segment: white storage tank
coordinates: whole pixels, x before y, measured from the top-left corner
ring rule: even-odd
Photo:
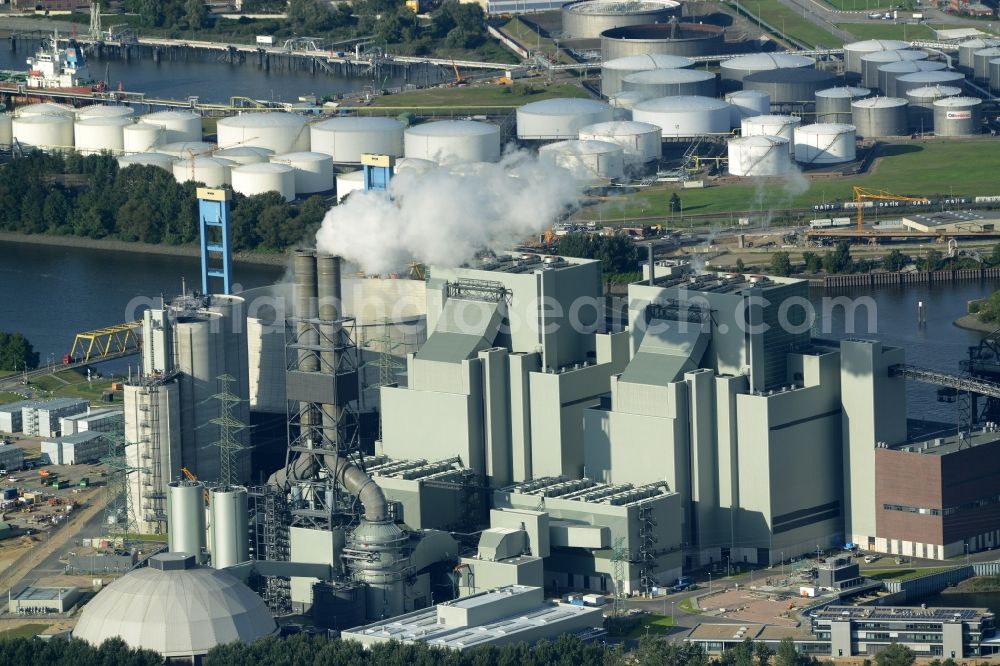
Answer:
[[[329,155],[323,153],[309,152],[296,152],[276,155],[271,158],[271,163],[285,164],[295,169],[295,180],[296,194],[309,194],[333,190],[334,184],[334,179],[332,159]]]
[[[791,158],[788,139],[777,136],[757,135],[730,139],[727,146],[728,160],[728,170],[731,175],[745,177],[757,177],[780,176],[787,174],[791,167]]]
[[[947,97],[933,102],[934,126],[935,136],[966,136],[979,134],[981,130],[981,119],[982,99],[970,97]]]
[[[238,165],[254,164],[268,162],[275,152],[266,148],[247,146],[238,146],[230,148],[218,150],[214,153],[215,156],[226,159]]]
[[[463,162],[498,162],[501,155],[501,137],[500,128],[493,124],[470,120],[445,120],[419,124],[407,128],[404,135],[404,154],[410,157],[446,163]]]
[[[362,191],[364,188],[364,172],[360,170],[337,174],[336,179],[336,192],[338,200],[341,201],[349,194],[356,191]]]
[[[662,23],[674,18],[679,18],[682,13],[681,3],[674,0],[641,0],[626,2],[615,0],[579,0],[561,5],[561,25],[563,38],[586,39],[597,39],[604,31],[622,26],[641,25]]]
[[[211,543],[212,567],[220,570],[249,560],[248,549],[249,545],[248,534],[248,503],[246,488],[224,486],[210,490],[211,528]]]
[[[587,141],[594,140],[615,143],[623,147],[625,164],[643,164],[660,159],[662,152],[662,130],[657,126],[652,124],[632,121],[611,121],[587,126],[580,129],[579,136],[580,141]]]
[[[694,62],[690,59],[682,56],[659,54],[643,54],[611,59],[602,63],[601,78],[601,95],[609,98],[624,89],[623,82],[625,78],[635,73],[661,69],[674,70],[691,67]]]
[[[1000,40],[989,38],[975,38],[959,43],[958,48],[958,58],[959,64],[958,69],[969,75],[974,73],[975,58],[974,56],[975,52],[988,48],[1000,46]]]
[[[180,159],[172,165],[173,174],[176,180],[181,183],[188,181],[200,182],[209,187],[220,187],[230,183],[230,172],[234,164],[225,159],[206,156],[199,156],[189,159]]]
[[[899,98],[873,97],[852,102],[852,123],[855,127],[857,135],[865,138],[874,137],[901,136],[908,133],[907,100]]]
[[[198,156],[212,154],[217,148],[216,144],[208,142],[193,141],[191,142],[176,142],[164,144],[156,148],[156,152],[158,152],[180,158],[192,158]]]
[[[606,179],[616,179],[624,176],[624,150],[620,145],[604,141],[590,141],[569,140],[556,142],[539,148],[539,157],[544,160],[550,160],[557,165],[570,171],[577,178],[581,180]]]
[[[744,118],[741,123],[741,133],[743,137],[754,136],[777,136],[787,139],[787,147],[790,153],[794,153],[794,136],[796,128],[801,127],[801,118],[796,116],[780,115],[763,115]]]
[[[103,104],[95,104],[76,109],[76,117],[81,120],[89,118],[123,117],[132,118],[135,110],[128,106]]]
[[[250,146],[264,148],[280,153],[306,151],[310,150],[310,131],[304,116],[285,112],[253,112],[227,117],[217,121],[217,142],[221,148],[240,146]]]
[[[155,166],[173,174],[173,164],[177,162],[177,158],[167,155],[151,152],[145,153],[137,153],[124,156],[118,158],[117,162],[120,169],[126,168],[132,165],[151,166]]]
[[[960,87],[965,83],[965,77],[961,72],[955,71],[922,71],[898,76],[895,80],[895,92],[897,96],[904,96],[910,90],[923,87],[937,85]]]
[[[742,119],[759,115],[765,115],[770,113],[770,96],[768,92],[756,90],[744,90],[726,94],[725,99],[731,106],[730,112],[731,116],[731,128],[740,127]]]
[[[71,116],[63,115],[29,115],[15,117],[12,121],[12,135],[24,149],[35,148],[47,151],[72,149],[74,145],[73,120]]]
[[[234,191],[250,196],[271,192],[277,192],[287,201],[292,201],[295,197],[295,170],[288,165],[264,162],[238,165],[231,170],[231,182]]]
[[[130,118],[123,116],[94,116],[74,122],[74,141],[77,151],[86,154],[95,154],[105,151],[116,153],[124,153],[124,128],[133,124]]]
[[[580,128],[594,123],[612,120],[612,111],[609,105],[595,100],[578,98],[556,98],[529,103],[516,110],[517,138],[531,140],[575,139]]]
[[[861,87],[841,86],[818,91],[815,96],[815,106],[816,122],[821,123],[830,123],[845,122],[851,120],[851,104],[854,100],[868,97],[871,93],[870,89]]]
[[[853,161],[856,157],[856,129],[853,125],[837,123],[820,123],[801,126],[795,129],[794,136],[794,150],[796,162],[806,165],[836,164]]]
[[[179,110],[170,110],[148,114],[140,117],[141,122],[162,126],[167,131],[163,141],[167,143],[180,142],[191,142],[202,141],[202,122],[200,117],[192,112]]]
[[[896,40],[879,40],[874,39],[855,42],[844,45],[845,65],[845,72],[856,75],[861,75],[862,71],[861,58],[865,55],[876,52],[909,49],[909,43]],[[849,77],[857,80],[858,76]]]
[[[0,146],[7,147],[11,145],[13,136],[12,131],[12,115],[8,113],[0,113]]]
[[[685,95],[707,96],[711,97],[717,95],[717,81],[714,73],[702,70],[678,69],[656,69],[647,71],[633,73],[624,77],[621,82],[623,91],[636,91],[648,98]]]
[[[973,79],[985,82],[989,80],[989,65],[990,61],[1000,57],[1000,47],[995,46],[976,51],[973,55],[974,56],[973,73]]]
[[[633,110],[633,120],[657,125],[662,129],[664,137],[691,137],[709,134],[728,134],[731,129],[731,105],[724,101],[712,98],[693,96],[681,96],[677,97],[656,98],[638,103]]]
[[[433,169],[438,165],[432,160],[405,157],[397,160],[393,171],[397,174],[407,172],[421,174]]]
[[[361,154],[379,154],[400,157],[404,154],[403,144],[404,125],[395,119],[376,117],[338,117],[321,121],[310,127],[311,151],[330,155],[334,163],[343,164],[360,164]]]
[[[862,85],[869,88],[877,88],[879,84],[879,75],[878,68],[888,63],[908,61],[925,60],[930,56],[927,52],[915,50],[903,49],[901,50],[884,51],[867,54],[861,57],[862,69]]]
[[[139,153],[153,151],[156,147],[165,142],[166,131],[162,126],[141,122],[137,122],[123,127],[123,148],[126,153]]]
[[[721,62],[721,76],[723,82],[732,81],[740,84],[745,76],[762,71],[787,68],[805,68],[814,67],[816,60],[810,57],[789,53],[757,53],[737,57]]]
[[[907,91],[906,96],[908,103],[908,118],[911,128],[922,133],[932,130],[934,125],[933,103],[942,98],[961,96],[962,92],[961,88],[946,86],[928,86]]]
[[[622,91],[608,99],[613,111],[613,120],[632,120],[632,110],[635,104],[650,98],[648,94],[638,91]]]
[[[62,116],[74,119],[76,116],[75,109],[69,106],[62,104],[45,102],[41,103],[30,104],[16,108],[14,112],[15,117],[43,116]]]
[[[989,84],[991,91],[995,93],[1000,92],[1000,58],[989,61]]]
[[[948,67],[943,62],[926,60],[915,60],[886,63],[878,67],[879,88],[885,96],[903,96],[897,90],[896,80],[902,76],[919,72],[944,70]]]

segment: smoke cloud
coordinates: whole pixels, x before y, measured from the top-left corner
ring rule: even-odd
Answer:
[[[541,233],[551,223],[578,203],[584,187],[569,171],[539,160],[525,151],[510,151],[496,164],[481,163],[438,166],[426,172],[403,171],[392,180],[390,186],[391,200],[378,192],[355,192],[343,203],[328,212],[317,235],[317,248],[355,263],[367,274],[382,274],[405,268],[410,261],[455,268],[474,258],[481,250],[506,250],[529,236]]]

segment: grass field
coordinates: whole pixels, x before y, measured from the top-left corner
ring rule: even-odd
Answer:
[[[519,18],[514,18],[502,26],[502,30],[507,33],[521,44],[525,48],[531,51],[541,50],[549,54],[553,53],[556,49],[555,43],[549,38],[539,34],[534,28],[526,24]]]
[[[941,567],[939,568],[911,569],[867,571],[863,572],[865,576],[880,580],[891,580],[900,582],[938,573],[950,570],[952,567]]]
[[[45,631],[51,624],[28,623],[7,631],[0,631],[0,640],[20,638],[31,638],[37,634]]]
[[[678,605],[679,608],[686,612],[690,614],[700,614],[704,611],[694,605],[693,598],[689,597],[681,601]]]
[[[784,209],[808,207],[816,203],[850,199],[853,185],[875,189],[884,189],[895,194],[927,196],[949,194],[968,196],[1000,194],[1000,143],[994,140],[940,141],[913,142],[885,147],[874,172],[858,177],[841,177],[810,181],[807,191],[789,192],[780,181],[767,180],[699,189],[680,190],[674,185],[650,187],[641,194],[614,198],[600,205],[586,209],[579,215],[589,220],[601,220],[609,224],[628,218],[664,216],[670,226],[679,226],[680,215],[667,213],[669,199],[675,191],[680,195],[684,214],[720,213],[755,210],[779,212]]]
[[[826,3],[839,10],[858,11],[871,11],[881,9],[886,10],[897,9],[901,12],[906,11],[911,11],[916,7],[916,3],[911,0],[825,0]]]
[[[755,15],[759,14],[762,19],[776,29],[789,36],[812,46],[839,47],[843,41],[806,18],[800,13],[782,4],[777,0],[746,0],[740,3],[740,8]],[[730,6],[736,8],[734,2]]]
[[[674,626],[674,622],[670,616],[650,614],[626,636],[630,639],[637,639],[647,635],[663,635],[669,633],[670,628]]]
[[[422,109],[454,109],[456,116],[478,108],[514,108],[530,102],[557,97],[586,97],[587,93],[581,87],[574,84],[557,84],[549,86],[527,79],[519,82],[516,87],[491,84],[450,88],[434,88],[378,97],[370,107],[357,107],[355,111],[362,112],[365,108]],[[519,94],[519,90],[525,93]]]
[[[5,392],[0,392],[0,404],[5,404],[19,401],[24,399],[23,397],[15,393]]]
[[[110,378],[105,377],[87,382],[86,373],[73,370],[63,370],[53,374],[41,376],[30,381],[30,386],[43,395],[39,397],[63,397],[82,398],[92,401],[99,401],[104,391],[109,389],[112,382]]]
[[[935,31],[932,26],[921,24],[897,24],[887,21],[872,21],[868,23],[847,23],[835,24],[840,28],[851,33],[859,40],[876,39],[917,40],[935,40]]]

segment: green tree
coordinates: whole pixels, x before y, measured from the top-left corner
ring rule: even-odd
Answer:
[[[678,194],[675,191],[671,196],[669,200],[669,208],[670,212],[680,212],[682,208],[681,200]]]
[[[771,256],[770,265],[770,272],[774,275],[786,277],[792,274],[792,267],[788,252],[777,252]]]
[[[822,259],[815,252],[807,251],[803,253],[803,258],[806,273],[811,274],[818,274],[822,269]]]
[[[911,666],[915,663],[916,657],[914,651],[903,645],[893,642],[875,656],[875,661],[878,666]]]
[[[11,371],[38,368],[39,354],[35,352],[30,342],[20,333],[9,333],[0,331],[0,370]]]
[[[735,267],[736,272],[741,274],[745,272],[746,268],[745,269],[745,264],[742,258],[738,258],[736,262]]]
[[[330,3],[323,0],[290,0],[288,5],[287,14],[288,20],[293,29],[299,34],[310,35],[329,29],[331,25],[332,14]]]
[[[800,666],[803,660],[796,649],[794,643],[791,638],[786,637],[781,640],[775,653],[775,657],[774,666]]]
[[[986,260],[989,265],[994,266],[1000,266],[1000,243],[993,245],[992,251],[990,255]]]
[[[1000,291],[997,291],[979,304],[978,314],[980,321],[987,323],[993,323],[1000,322]]]
[[[945,261],[942,254],[939,250],[933,248],[928,250],[925,257],[918,262],[921,269],[927,271],[934,271],[944,269]]]
[[[853,271],[854,267],[854,262],[850,252],[850,245],[845,241],[840,241],[834,250],[824,253],[823,260],[823,267],[826,272],[830,274],[849,273]]]
[[[897,249],[893,249],[883,259],[883,267],[886,271],[895,272],[899,271],[907,264],[907,258]]]
[[[208,26],[208,12],[204,0],[186,0],[185,7],[185,19],[189,29],[199,29]]]

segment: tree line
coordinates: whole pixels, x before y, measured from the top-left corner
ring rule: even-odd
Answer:
[[[776,252],[771,255],[768,267],[770,274],[781,276],[789,276],[799,272],[812,275],[820,273],[835,274],[866,272],[879,269],[890,272],[897,272],[911,264],[918,270],[929,271],[971,268],[1000,266],[1000,244],[995,245],[989,254],[977,258],[972,256],[962,256],[948,257],[936,248],[930,248],[922,256],[905,254],[898,249],[894,249],[879,259],[855,259],[850,253],[850,244],[841,240],[834,249],[821,254],[810,251],[802,252],[802,264],[793,264],[789,253],[784,251]],[[738,260],[736,266],[737,272],[743,272],[745,268],[742,260]]]
[[[98,239],[107,238],[130,242],[176,245],[195,243],[198,239],[198,208],[195,182],[178,183],[170,173],[158,167],[133,165],[120,170],[114,157],[103,155],[84,156],[71,152],[64,154],[34,153],[14,160],[0,170],[0,230],[30,234],[70,235]],[[235,251],[281,251],[301,241],[318,228],[328,207],[322,197],[314,196],[299,204],[288,203],[277,193],[247,196],[234,192],[231,204],[232,240]]]

